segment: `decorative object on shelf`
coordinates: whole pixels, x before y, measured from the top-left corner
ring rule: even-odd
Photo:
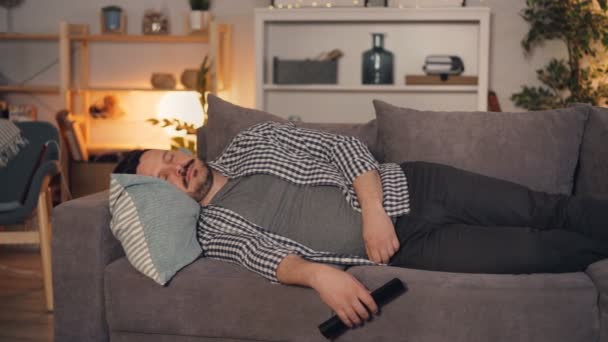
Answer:
[[[173,74],[167,73],[153,73],[151,77],[151,85],[156,89],[164,89],[168,90],[175,89],[177,83],[175,78]]]
[[[530,30],[522,42],[523,49],[528,53],[535,47],[547,40],[558,39],[564,42],[568,53],[568,60],[554,58],[542,69],[537,70],[537,75],[543,86],[537,87],[523,86],[521,91],[511,96],[511,100],[518,106],[530,110],[539,110],[565,107],[571,103],[588,103],[598,106],[608,105],[608,57],[605,50],[608,46],[608,2],[604,0],[593,0],[589,1],[569,0],[555,1],[527,0],[521,15],[530,25]]]
[[[189,22],[190,30],[191,34],[198,34],[207,32],[212,19],[211,15],[209,10],[211,5],[211,0],[189,0],[190,4],[191,10],[189,17]]]
[[[195,136],[197,128],[204,124],[204,112],[199,93],[193,91],[191,92],[171,92],[164,95],[157,106],[157,117],[145,120],[153,125],[159,125],[166,128],[167,132],[171,137],[172,144],[170,149],[175,150],[182,148],[190,150],[194,155],[196,152],[196,146],[195,139],[190,139],[189,136]]]
[[[445,78],[440,75],[405,75],[405,84],[410,85],[478,85],[478,77],[474,76],[450,75],[445,77]]]
[[[387,7],[388,5],[388,0],[365,0],[365,7]]]
[[[389,0],[389,7],[406,8],[453,8],[464,7],[466,4],[466,0]]]
[[[181,84],[183,85],[185,89],[195,90],[197,89],[198,77],[199,70],[197,69],[186,69],[181,73],[180,80]]]
[[[330,51],[323,52],[313,59],[297,60],[282,60],[277,57],[273,58],[273,80],[275,84],[337,84],[337,78],[338,60],[345,54],[339,49],[334,49]]]
[[[293,9],[310,7],[314,8],[318,8],[347,7],[362,7],[365,0],[272,0],[271,3],[270,8],[285,9]]]
[[[372,33],[373,48],[363,53],[362,62],[362,84],[394,84],[394,58],[393,53],[384,49],[384,40],[385,34],[381,33]]]
[[[116,119],[120,117],[125,115],[124,111],[120,108],[119,103],[117,97],[111,95],[107,95],[89,107],[89,113],[92,118],[99,119]]]
[[[439,75],[443,81],[447,80],[448,75],[461,75],[464,71],[464,64],[462,60],[459,56],[443,55],[430,55],[425,58],[425,63],[422,68],[424,72],[428,75]]]
[[[126,34],[126,15],[120,7],[116,6],[107,6],[102,8],[101,19],[101,29],[102,33],[107,34]]]
[[[17,7],[21,5],[24,1],[25,0],[0,0],[0,7],[2,7],[6,9],[6,32],[10,32],[9,33],[13,31],[12,10],[12,9]]]
[[[169,34],[169,19],[167,15],[161,11],[150,9],[145,12],[143,19],[143,34],[150,35]]]
[[[17,122],[30,121],[36,121],[38,112],[36,105],[26,104],[16,104],[18,105],[9,104],[8,108],[9,116],[9,120]]]

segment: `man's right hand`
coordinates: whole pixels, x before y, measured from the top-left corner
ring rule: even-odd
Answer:
[[[338,316],[345,325],[349,327],[361,324],[363,320],[368,320],[370,317],[370,312],[375,315],[378,311],[378,307],[371,296],[370,291],[352,275],[343,271],[327,265],[308,261],[296,255],[291,254],[285,257],[279,265],[277,269],[277,278],[281,283],[311,287],[318,292],[323,302],[327,304]]]
[[[343,271],[322,264],[323,268],[318,271],[311,283],[313,289],[317,291],[323,301],[334,311],[344,324],[350,328],[354,326],[362,324],[363,320],[370,320],[370,312],[375,315],[379,309],[370,294],[370,291],[353,276]]]

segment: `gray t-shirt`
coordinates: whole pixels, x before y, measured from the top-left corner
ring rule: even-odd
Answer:
[[[229,180],[219,192],[212,199],[211,204],[231,210],[241,215],[246,219],[274,233],[291,239],[317,251],[322,251],[366,257],[365,249],[361,233],[361,215],[350,206],[339,188],[332,186],[304,186],[294,184],[271,175],[258,174]]]

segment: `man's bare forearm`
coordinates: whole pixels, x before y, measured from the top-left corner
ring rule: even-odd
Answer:
[[[346,325],[350,327],[361,324],[363,320],[368,320],[370,316],[369,312],[377,313],[377,306],[370,294],[369,290],[363,285],[351,274],[327,265],[307,261],[296,255],[290,254],[282,260],[277,269],[277,277],[280,282],[284,284],[300,285],[310,287],[317,291],[322,301],[330,307]]]
[[[291,285],[297,285],[309,287],[313,287],[317,274],[322,271],[322,268],[329,266],[312,262],[305,260],[299,256],[291,254],[284,258],[277,268],[277,278],[281,283]]]
[[[353,185],[360,205],[363,212],[370,210],[377,210],[381,209],[384,210],[383,205],[383,195],[381,179],[377,171],[375,170],[371,170],[360,175],[354,180]]]
[[[362,235],[366,250],[366,254],[370,260],[380,263],[388,263],[391,257],[396,253],[400,246],[392,221],[385,211],[383,205],[383,195],[381,179],[377,171],[373,170],[364,173],[360,175],[354,180],[353,185],[361,208],[362,216]]]

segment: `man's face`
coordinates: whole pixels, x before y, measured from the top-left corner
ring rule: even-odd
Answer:
[[[201,160],[179,151],[157,150],[149,150],[142,154],[139,165],[137,166],[136,173],[140,175],[155,177],[165,180],[190,196],[199,203],[209,191],[213,182],[213,175],[207,164]]]

